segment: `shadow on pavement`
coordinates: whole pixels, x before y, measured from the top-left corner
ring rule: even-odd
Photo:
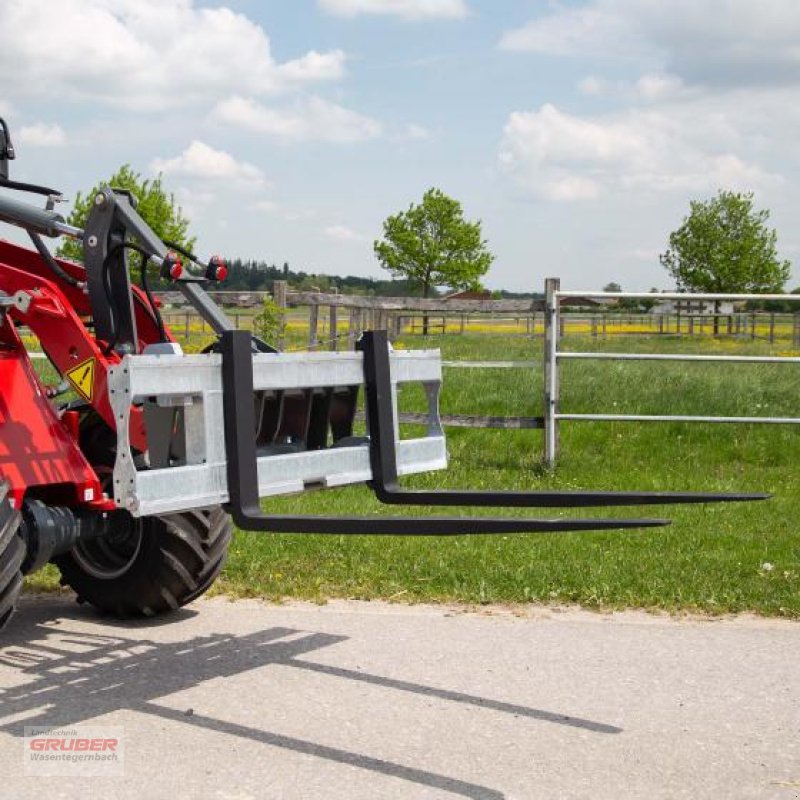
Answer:
[[[352,766],[479,800],[499,800],[504,795],[493,789],[424,770],[308,741],[196,714],[188,715],[152,701],[190,688],[211,679],[236,675],[271,664],[276,664],[362,682],[606,734],[620,733],[621,729],[614,726],[457,692],[303,660],[302,656],[345,641],[347,637],[276,626],[247,635],[209,634],[178,642],[157,642],[137,635],[136,630],[152,627],[153,621],[116,622],[120,635],[94,634],[69,630],[69,618],[85,620],[98,619],[92,611],[56,601],[27,606],[23,620],[15,621],[4,631],[0,653],[0,665],[30,679],[22,686],[0,691],[0,731],[21,737],[24,726],[64,727],[124,708]],[[173,624],[192,617],[196,612],[186,609],[168,618]]]

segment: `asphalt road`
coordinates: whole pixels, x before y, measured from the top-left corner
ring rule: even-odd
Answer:
[[[779,798],[800,798],[800,623],[744,618],[719,621],[673,620],[636,613],[606,615],[551,609],[462,611],[448,608],[357,603],[266,605],[253,601],[202,600],[163,623],[120,624],[103,620],[63,597],[27,598],[3,636],[0,656],[0,798],[132,798],[153,800],[279,798],[370,800],[405,798],[593,798]],[[25,725],[47,726],[77,736],[96,729],[115,732],[122,744],[117,775],[81,777],[65,772],[76,765],[56,764],[57,776],[25,773],[38,770],[23,734]]]

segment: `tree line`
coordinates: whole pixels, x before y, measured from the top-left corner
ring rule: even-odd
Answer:
[[[264,261],[249,259],[234,258],[226,261],[228,268],[228,275],[222,288],[233,291],[272,291],[275,280],[287,281],[294,290],[301,291],[339,292],[345,294],[354,294],[368,296],[385,296],[396,297],[411,296],[416,294],[415,286],[408,280],[396,280],[376,279],[357,276],[335,276],[311,273],[301,270],[293,270],[286,261],[280,266]]]
[[[422,196],[422,201],[386,218],[381,237],[372,244],[375,257],[392,278],[380,279],[355,276],[339,277],[293,270],[287,262],[280,265],[259,260],[235,258],[228,260],[228,275],[224,288],[233,291],[271,291],[276,280],[285,280],[296,290],[387,296],[438,296],[444,291],[477,290],[495,258],[482,235],[482,222],[465,220],[461,203],[433,187]],[[776,231],[768,226],[769,210],[755,208],[754,194],[722,190],[712,199],[691,201],[689,213],[670,235],[667,248],[658,258],[680,291],[712,293],[783,293],[791,272],[790,263],[778,255]],[[189,221],[162,184],[161,177],[146,179],[125,165],[110,178],[84,195],[78,192],[69,223],[83,228],[97,191],[102,184],[125,189],[138,200],[138,211],[167,246],[191,251],[196,240],[189,234]],[[657,301],[658,290],[652,288],[653,300],[619,299],[619,310],[650,310]],[[81,244],[67,240],[57,253],[80,261],[82,254]],[[765,306],[770,310],[796,309],[796,305],[773,302]],[[155,288],[166,288],[154,269],[151,280]],[[606,285],[605,291],[621,292],[620,284],[613,282]],[[509,297],[516,295],[504,292],[494,294]]]

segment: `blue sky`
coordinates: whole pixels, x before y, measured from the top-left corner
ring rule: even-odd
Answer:
[[[613,279],[632,291],[671,285],[657,258],[693,200],[712,196],[720,188],[755,191],[758,205],[771,209],[782,256],[794,260],[800,252],[797,140],[800,129],[800,13],[795,0],[577,0],[304,0],[208,2],[175,0],[5,0],[0,5],[0,110],[12,127],[18,152],[13,175],[58,186],[68,197],[111,174],[125,161],[147,176],[160,173],[189,216],[201,250],[282,262],[310,272],[380,275],[371,247],[385,217],[417,200],[433,185],[461,200],[468,218],[480,218],[496,260],[485,282],[494,289],[539,290],[545,275],[560,276],[567,288],[598,288]]]

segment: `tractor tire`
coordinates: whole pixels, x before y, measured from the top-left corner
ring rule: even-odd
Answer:
[[[110,514],[108,535],[79,544],[67,554],[53,559],[61,572],[61,584],[70,586],[76,593],[79,602],[88,602],[102,612],[120,618],[149,617],[175,610],[199,597],[211,586],[224,565],[234,527],[229,517],[220,507],[136,519],[123,509]],[[105,487],[110,487],[115,457],[116,436],[96,414],[89,412],[82,416],[80,431],[80,447]]]
[[[11,617],[16,607],[16,601],[22,586],[23,578],[21,567],[26,555],[26,547],[20,531],[21,516],[11,505],[7,498],[3,497],[0,507],[0,630],[4,627]]]

